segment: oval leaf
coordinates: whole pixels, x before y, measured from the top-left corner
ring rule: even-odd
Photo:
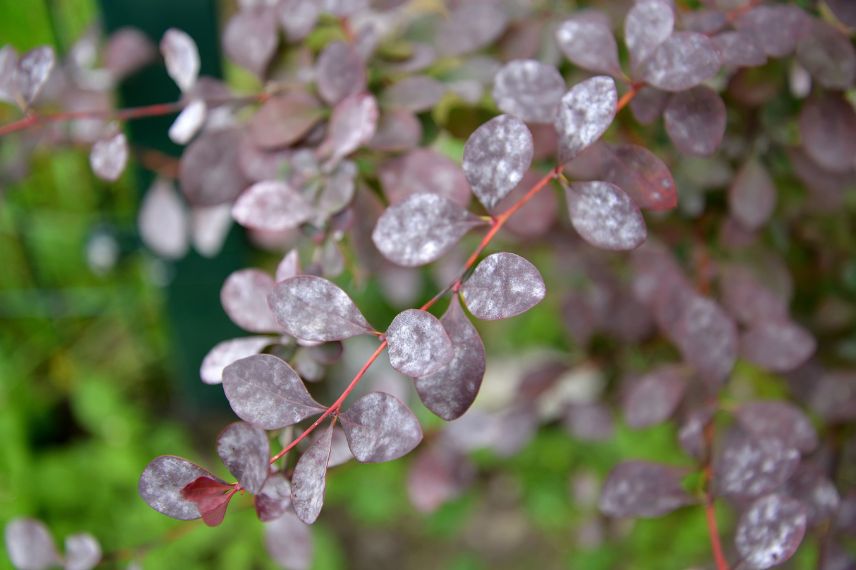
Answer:
[[[272,338],[264,336],[249,337],[232,339],[220,342],[211,349],[204,358],[200,368],[200,377],[205,384],[220,384],[222,380],[222,374],[225,367],[236,361],[259,353],[266,346],[275,342]]]
[[[693,498],[684,491],[681,481],[685,473],[682,469],[654,463],[639,461],[629,461],[620,464],[612,470],[605,481],[599,503],[600,511],[608,516],[617,517],[641,517],[646,518],[662,516],[678,508],[695,502]]]
[[[276,18],[271,10],[260,7],[239,11],[230,18],[223,33],[222,44],[226,55],[233,61],[258,76],[263,77],[269,63],[275,52],[279,42]]]
[[[741,336],[740,342],[741,348],[741,355],[750,361],[772,372],[786,372],[796,369],[808,360],[817,348],[817,342],[810,332],[786,318],[782,318],[753,323]]]
[[[714,480],[718,494],[739,498],[754,498],[777,489],[794,473],[799,463],[799,452],[779,439],[753,437],[741,431],[733,431],[728,434],[719,453],[713,462]]]
[[[265,526],[265,542],[266,548],[271,557],[281,566],[290,570],[307,570],[312,566],[313,552],[312,535],[308,526],[301,522],[294,513],[286,512],[280,517]]]
[[[279,327],[267,303],[267,297],[273,289],[275,284],[272,278],[267,274],[257,269],[244,269],[233,272],[226,280],[220,292],[221,303],[225,311],[232,321],[243,329],[253,332],[273,332],[278,331]]]
[[[804,507],[799,501],[780,494],[772,494],[756,500],[741,517],[738,523],[735,538],[736,547],[746,563],[752,568],[765,569],[777,566],[786,561],[795,553],[803,538],[806,530],[807,517]]]
[[[765,224],[772,214],[775,206],[777,195],[776,188],[772,179],[763,165],[757,158],[750,158],[741,168],[735,177],[729,190],[728,196],[730,213],[744,227],[751,230],[756,230]]]
[[[612,250],[631,250],[642,244],[648,236],[644,220],[638,208],[626,193],[612,183],[600,181],[574,183],[565,192],[571,223],[584,240],[597,247]]]
[[[692,32],[676,32],[658,46],[642,66],[642,78],[654,87],[667,91],[683,91],[691,88],[714,76],[720,68],[719,55],[712,41],[705,35]]]
[[[565,91],[565,81],[555,67],[533,60],[516,60],[507,63],[499,71],[494,78],[493,98],[500,110],[530,123],[552,123],[558,111],[559,103]]]
[[[90,153],[90,164],[93,171],[99,178],[108,181],[116,181],[121,175],[125,168],[128,158],[128,149],[126,137],[123,133],[118,132],[95,142]]]
[[[331,453],[333,428],[332,423],[312,444],[301,456],[297,463],[292,478],[292,504],[295,512],[300,520],[307,524],[313,524],[317,519],[323,506],[324,496],[326,485],[326,475]]]
[[[235,476],[241,486],[251,493],[256,494],[262,489],[269,472],[269,456],[270,448],[267,435],[262,429],[243,422],[235,422],[226,427],[220,434],[217,441],[217,453],[231,474]]]
[[[241,194],[232,209],[232,216],[239,224],[252,229],[274,232],[279,232],[297,227],[311,218],[313,214],[313,210],[300,193],[284,182],[275,180],[268,180],[254,184]]]
[[[556,31],[556,40],[563,54],[573,63],[581,68],[600,73],[614,74],[620,71],[618,56],[617,43],[607,21],[590,14],[574,17],[561,23]]]
[[[404,456],[417,446],[423,438],[420,423],[407,406],[391,395],[380,392],[373,392],[362,397],[340,415],[341,424],[346,436],[352,453],[358,461],[372,463],[389,461]]]
[[[185,487],[203,476],[225,485],[222,481],[206,470],[182,458],[175,456],[158,456],[147,465],[140,478],[138,486],[138,491],[142,499],[155,510],[172,518],[180,520],[192,520],[202,517],[196,504],[184,498],[181,492]]]
[[[629,426],[636,429],[655,425],[668,419],[680,403],[687,388],[687,384],[684,371],[678,366],[663,366],[634,381],[623,397],[623,408],[626,421]]]
[[[519,183],[531,164],[534,149],[532,135],[528,128],[520,119],[507,115],[500,115],[484,124],[474,131],[465,144],[463,158],[463,171],[476,196],[488,210],[492,208]]]
[[[332,105],[336,104],[349,96],[363,91],[366,84],[366,74],[364,62],[353,46],[344,42],[331,42],[324,49],[318,59],[316,69],[316,80],[319,93],[324,101]]]
[[[277,519],[285,514],[291,505],[291,487],[290,483],[283,473],[279,472],[269,475],[260,492],[254,496],[254,504],[258,518],[263,522],[269,522]]]
[[[160,44],[160,49],[165,61],[167,72],[183,92],[190,90],[196,82],[200,67],[200,60],[197,46],[191,37],[181,30],[170,28],[164,35]]]
[[[797,407],[789,403],[777,401],[757,401],[747,403],[740,406],[735,415],[742,428],[757,439],[779,439],[785,445],[796,449],[804,453],[810,452],[817,446],[818,440],[816,431],[806,415]]]
[[[431,314],[421,310],[410,309],[396,315],[386,332],[386,338],[389,345],[389,357],[391,366],[405,375],[418,378],[434,373],[447,365],[453,357],[452,343],[440,321]]]
[[[705,86],[698,86],[672,96],[664,112],[664,121],[667,132],[674,145],[684,154],[703,156],[713,154],[722,142],[726,126],[726,110],[724,102],[716,92]]]
[[[337,162],[371,140],[376,132],[379,114],[377,103],[373,96],[366,94],[356,94],[348,97],[337,104],[333,111],[329,124],[326,138],[318,149],[319,156],[329,157],[332,162]]]
[[[39,570],[50,568],[60,563],[60,558],[53,539],[47,527],[39,520],[27,518],[17,518],[10,521],[5,528],[5,542],[8,555],[15,568]]]
[[[573,87],[562,97],[555,123],[559,138],[559,158],[562,163],[569,161],[599,138],[608,128],[612,122],[616,112],[617,94],[615,83],[611,77],[597,76],[579,83]]]
[[[179,197],[171,183],[164,180],[159,179],[148,189],[140,207],[138,222],[140,236],[144,243],[157,254],[168,259],[177,259],[185,255],[189,246],[189,221],[183,202]]]
[[[101,560],[102,556],[102,549],[97,539],[92,535],[88,533],[78,533],[66,537],[65,542],[65,554],[66,558],[64,570],[90,570],[96,567]]]
[[[652,55],[658,46],[668,39],[672,34],[674,28],[675,18],[673,7],[667,0],[641,0],[636,2],[626,15],[624,26],[625,41],[630,53],[632,65],[635,69]]]
[[[515,254],[503,252],[489,255],[478,264],[472,274],[461,286],[461,296],[468,310],[476,317],[483,320],[495,320],[513,317],[527,311],[539,303],[546,295],[546,288],[543,280],[536,267],[527,260]]]

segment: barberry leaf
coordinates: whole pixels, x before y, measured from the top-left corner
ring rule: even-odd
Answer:
[[[183,92],[189,91],[196,82],[200,67],[200,60],[197,46],[191,37],[181,30],[170,28],[164,35],[160,44],[160,49],[165,61],[167,72]]]
[[[780,439],[786,446],[794,448],[804,453],[810,452],[817,446],[818,440],[817,434],[812,424],[804,412],[790,403],[778,401],[754,401],[742,405],[737,409],[735,416],[743,429],[757,439]]]
[[[271,557],[281,566],[290,570],[307,570],[312,566],[313,552],[312,535],[308,526],[299,520],[296,515],[290,512],[286,512],[281,516],[265,525],[265,542],[266,548]]]
[[[611,77],[597,76],[576,84],[562,97],[555,123],[559,138],[559,158],[562,163],[567,162],[593,143],[606,131],[612,122],[616,112],[617,94],[615,83]]]
[[[625,16],[624,29],[625,40],[631,57],[631,63],[634,70],[636,69],[652,55],[656,49],[660,45],[672,35],[675,21],[674,9],[667,0],[638,0]]]
[[[274,232],[278,232],[297,227],[311,218],[314,212],[312,208],[301,194],[285,182],[277,180],[268,180],[255,183],[242,193],[232,208],[232,216],[240,225],[253,229]]]
[[[392,322],[386,332],[386,337],[389,347],[389,360],[393,368],[408,376],[419,378],[436,372],[447,365],[453,357],[453,348],[452,343],[439,320],[428,312],[415,309],[409,309],[398,314]]]
[[[231,474],[235,476],[242,487],[253,494],[259,493],[268,476],[270,447],[267,435],[262,429],[244,422],[235,422],[226,427],[219,435],[217,441],[217,453]]]
[[[527,311],[539,303],[547,293],[543,279],[535,266],[524,258],[512,253],[503,252],[489,255],[478,264],[472,274],[461,286],[461,296],[468,310],[476,317],[483,320],[497,320],[513,317]]]
[[[714,76],[720,68],[719,55],[712,41],[705,35],[692,32],[676,32],[658,46],[641,66],[643,79],[651,85],[662,90],[677,92],[689,89]]]
[[[313,524],[317,519],[323,506],[324,496],[326,485],[326,475],[331,453],[333,428],[332,423],[309,447],[301,456],[297,463],[291,480],[292,506],[299,519],[306,524]]]
[[[610,28],[608,19],[599,18],[597,14],[582,14],[564,21],[556,30],[556,40],[562,53],[573,63],[581,68],[600,73],[615,74],[620,73],[617,44],[614,36]]]
[[[805,509],[799,501],[781,494],[776,493],[762,497],[755,501],[741,517],[736,528],[735,543],[738,551],[749,566],[761,570],[776,566],[788,560],[796,551],[803,539],[806,529],[807,518]]]
[[[254,497],[254,504],[258,518],[263,522],[269,522],[277,519],[285,514],[291,505],[291,486],[289,481],[282,472],[277,472],[269,475],[262,488]]]
[[[519,183],[531,164],[534,149],[532,135],[523,121],[510,115],[500,115],[482,125],[470,136],[465,145],[463,159],[463,171],[475,195],[488,210],[492,208]]]
[[[664,113],[664,121],[667,132],[673,144],[684,154],[703,156],[713,154],[722,142],[726,126],[726,110],[724,102],[716,92],[705,86],[698,86],[672,95]]]
[[[644,461],[627,461],[616,466],[609,474],[604,484],[599,502],[600,511],[608,516],[617,517],[639,517],[648,518],[661,516],[683,506],[696,502],[683,488],[681,481],[686,473],[683,469]]]
[[[64,570],[90,570],[96,567],[101,560],[102,556],[102,549],[97,539],[92,535],[88,533],[76,533],[65,538],[65,559]]]
[[[148,464],[141,475],[138,486],[138,491],[142,499],[155,510],[172,518],[180,520],[190,520],[200,518],[201,514],[195,503],[184,498],[181,492],[185,487],[201,477],[206,477],[224,485],[225,483],[203,468],[185,459],[175,456],[159,456]]]
[[[373,463],[394,460],[408,453],[417,446],[422,439],[422,431],[419,422],[407,406],[391,395],[381,392],[372,392],[360,398],[339,416],[352,453],[358,461]]]
[[[234,486],[226,484],[218,480],[204,476],[198,478],[183,488],[181,494],[183,498],[194,503],[197,507],[205,524],[212,527],[217,526],[222,523],[234,492]]]
[[[95,142],[90,153],[90,164],[93,171],[99,178],[108,181],[116,181],[121,175],[125,168],[128,158],[128,148],[126,136],[121,131],[107,135]]]
[[[220,293],[221,303],[226,313],[235,324],[248,331],[255,332],[276,332],[280,329],[267,303],[267,297],[274,287],[274,280],[265,272],[255,269],[243,269],[234,272],[227,278],[222,287]]]
[[[623,398],[623,409],[627,425],[633,428],[641,428],[655,425],[664,421],[670,417],[680,403],[687,388],[686,373],[681,367],[673,365],[665,365],[658,368],[633,381]]]
[[[617,186],[608,182],[600,181],[574,183],[565,189],[565,193],[571,222],[581,237],[594,246],[610,250],[631,250],[642,244],[648,236],[644,220],[638,208],[626,193]]]
[[[555,67],[535,60],[514,60],[505,64],[494,77],[493,98],[500,110],[530,123],[553,123],[558,110],[560,101],[566,89],[564,80]]]
[[[273,343],[275,339],[265,336],[252,336],[223,341],[214,346],[206,355],[200,367],[200,377],[205,384],[220,384],[222,380],[222,374],[225,367],[236,361],[259,353],[266,346]]]
[[[316,81],[319,93],[322,99],[329,104],[334,105],[351,95],[357,94],[365,89],[366,83],[365,63],[352,45],[344,42],[332,42],[326,46],[319,56],[316,67]]]
[[[715,486],[718,494],[738,498],[754,498],[773,491],[782,485],[795,471],[799,463],[799,452],[778,438],[762,438],[754,437],[740,430],[734,430],[727,434],[713,463]]]
[[[6,549],[10,560],[17,569],[37,570],[45,570],[60,563],[60,557],[57,551],[53,538],[45,525],[39,520],[28,518],[15,518],[8,523],[5,528],[5,539]]]

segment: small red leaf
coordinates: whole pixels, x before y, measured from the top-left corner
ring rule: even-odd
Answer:
[[[196,504],[204,522],[209,526],[218,526],[223,520],[229,503],[236,490],[235,486],[222,483],[207,477],[199,477],[184,487],[181,492],[183,498]]]

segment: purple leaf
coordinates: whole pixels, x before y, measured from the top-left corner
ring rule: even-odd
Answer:
[[[280,329],[267,303],[267,298],[275,285],[274,281],[268,274],[256,269],[244,269],[233,272],[226,280],[220,292],[221,303],[226,313],[235,324],[250,332],[276,332]]]
[[[838,513],[841,505],[841,499],[835,484],[821,472],[820,468],[813,464],[803,463],[787,483],[785,488],[788,495],[799,500],[805,509],[809,527],[818,527],[833,521]]]
[[[105,68],[117,79],[122,79],[136,72],[152,62],[156,55],[156,48],[149,38],[139,29],[131,27],[122,27],[111,34],[105,47],[103,56]]]
[[[181,30],[170,28],[164,35],[160,44],[160,50],[164,58],[168,74],[184,93],[190,90],[196,82],[200,67],[200,60],[197,46],[191,37]]]
[[[787,372],[795,369],[807,361],[814,353],[817,347],[817,342],[810,332],[786,318],[774,319],[753,323],[741,336],[740,341],[741,355],[748,360],[772,372]]]
[[[362,334],[372,334],[374,330],[347,294],[341,288],[324,278],[308,275],[299,275],[276,284],[268,299],[268,303],[279,324],[291,335],[306,341],[327,341],[340,340]]]
[[[284,182],[276,180],[269,180],[255,183],[242,193],[232,208],[232,217],[241,225],[252,229],[275,232],[296,228],[311,218],[313,214],[313,210],[300,193]]]
[[[223,374],[223,388],[232,408],[240,418],[267,430],[277,429],[297,423],[308,417],[322,413],[326,409],[312,399],[300,378],[288,364],[273,355],[260,354],[251,356],[233,363],[225,368]]]
[[[601,442],[611,439],[614,434],[614,422],[610,409],[603,405],[596,403],[588,404],[573,404],[567,407],[562,418],[562,422],[567,432],[573,437],[581,441],[592,442]]]
[[[257,354],[266,346],[274,342],[270,337],[262,336],[254,336],[252,337],[236,338],[220,342],[211,349],[204,358],[200,368],[200,375],[203,382],[207,384],[220,384],[222,380],[222,374],[225,367],[238,360]]]
[[[469,185],[461,167],[458,163],[430,148],[418,148],[401,157],[386,161],[380,166],[379,173],[382,188],[391,205],[400,202],[412,195],[422,193],[437,194],[463,207],[467,206],[471,198],[471,193]]]
[[[719,56],[712,41],[706,35],[690,32],[676,32],[657,47],[651,55],[642,65],[642,78],[653,86],[666,91],[683,91],[691,88],[714,76],[720,68]]]
[[[804,453],[812,452],[818,443],[817,433],[806,415],[797,407],[789,403],[777,401],[756,401],[741,405],[735,413],[737,419],[743,429],[757,439],[778,439],[785,445],[796,449]]]
[[[353,455],[350,450],[344,431],[339,427],[334,427],[333,431],[331,451],[328,463],[328,469],[348,462],[353,459]],[[322,433],[319,437],[323,437]]]
[[[319,121],[323,115],[323,111],[317,100],[306,92],[301,90],[293,90],[281,96],[273,97],[263,104],[249,122],[250,135],[254,143],[260,148],[269,149],[287,146],[295,143],[305,136]]]
[[[725,379],[732,369],[737,356],[737,331],[734,323],[713,300],[693,294],[683,307],[675,324],[674,338],[686,362],[693,366],[702,377],[714,384],[718,384]]]
[[[407,488],[409,497],[415,508],[421,512],[428,513],[436,511],[440,506],[459,495],[475,476],[475,468],[466,456],[458,453],[443,444],[429,447],[420,452],[414,459],[410,466],[407,481]]]
[[[332,162],[337,162],[372,139],[376,131],[379,113],[377,103],[373,96],[366,94],[356,94],[348,97],[339,102],[334,109],[328,127],[327,136],[318,149],[319,156],[329,157]]]
[[[537,268],[526,259],[515,254],[503,252],[489,255],[478,264],[472,274],[461,286],[461,296],[468,310],[476,317],[483,320],[495,320],[508,318],[524,313],[539,303],[546,294],[545,284]]]
[[[236,130],[230,129],[207,131],[193,141],[185,150],[179,163],[179,177],[181,191],[190,203],[197,206],[213,206],[233,201],[246,187],[246,182],[239,165],[239,155],[240,139]]]
[[[307,570],[312,566],[313,551],[312,535],[308,526],[301,522],[294,513],[286,512],[280,517],[265,525],[265,542],[266,548],[271,557],[281,566],[290,570]]]
[[[279,42],[277,24],[273,10],[262,7],[239,11],[230,18],[223,33],[223,47],[227,56],[237,64],[247,69],[259,77],[263,77],[269,63],[275,52]]]
[[[437,194],[419,193],[389,207],[380,218],[372,233],[372,239],[376,247],[387,259],[401,266],[413,267],[430,263],[446,253],[472,228],[482,224],[481,220],[457,204]]]
[[[851,28],[856,28],[856,6],[849,0],[825,0],[825,4],[831,11],[842,23]]]
[[[382,392],[372,392],[360,398],[339,416],[352,453],[358,461],[372,463],[389,461],[404,456],[417,446],[422,439],[422,430],[417,419],[407,406],[394,397]]]
[[[787,316],[787,303],[779,295],[762,285],[759,280],[747,266],[731,265],[721,269],[720,287],[722,295],[722,301],[727,311],[742,324],[747,325],[757,322],[772,320],[779,320]]]
[[[268,476],[262,488],[254,497],[254,505],[258,518],[263,522],[269,522],[277,519],[285,514],[291,505],[291,484],[282,472],[277,472]]]
[[[33,49],[21,56],[17,64],[16,77],[17,91],[26,103],[32,103],[46,83],[55,65],[55,55],[52,47],[42,46]]]
[[[531,165],[534,147],[531,132],[520,119],[507,115],[500,115],[482,125],[474,131],[465,144],[463,158],[463,171],[474,193],[487,209],[491,209],[518,184]]]
[[[301,456],[296,465],[292,479],[292,504],[295,512],[300,520],[307,524],[313,524],[317,519],[323,506],[327,469],[331,454],[333,428],[332,423],[310,446]]]
[[[571,88],[562,98],[555,124],[559,136],[560,158],[561,163],[569,161],[599,138],[608,129],[616,113],[617,95],[614,79],[604,76],[597,76],[579,83]]]
[[[88,533],[76,533],[65,538],[65,551],[66,557],[64,570],[90,570],[96,567],[101,560],[102,556],[102,549],[97,539],[92,535]]]
[[[138,486],[139,495],[153,509],[172,518],[180,520],[191,520],[200,518],[201,514],[195,503],[184,498],[181,490],[201,477],[206,477],[225,485],[225,483],[206,470],[182,458],[175,456],[158,456],[147,465],[140,478]]]
[[[138,225],[140,236],[144,244],[160,256],[170,259],[178,259],[185,255],[189,246],[189,235],[188,218],[183,202],[178,196],[174,188],[170,182],[158,179],[147,191],[143,199],[138,218]]]
[[[687,388],[686,373],[680,366],[667,365],[662,366],[635,380],[624,395],[622,406],[627,424],[632,428],[642,428],[658,424],[668,419],[679,405]]]
[[[807,519],[804,507],[799,501],[780,494],[770,494],[755,501],[741,517],[736,528],[735,544],[745,563],[752,568],[765,569],[776,566],[788,560],[797,550],[805,534]]]
[[[16,568],[24,570],[45,570],[60,563],[60,558],[53,539],[47,527],[39,520],[27,518],[14,518],[5,526],[5,540],[7,552],[10,560]]]
[[[324,101],[334,106],[347,97],[359,93],[365,89],[366,83],[365,63],[361,57],[351,45],[344,42],[334,42],[327,45],[318,58],[316,69],[316,78],[318,91]]]
[[[624,24],[625,41],[629,50],[633,69],[637,69],[655,52],[656,48],[671,36],[674,28],[674,9],[667,0],[641,0],[636,2],[628,12]]]
[[[777,489],[793,474],[799,463],[799,451],[785,444],[781,439],[765,438],[755,438],[741,431],[732,431],[724,439],[723,445],[713,463],[714,476],[713,480],[718,494],[730,497],[743,498],[754,498]]]
[[[637,91],[637,94],[630,103],[630,107],[633,114],[636,119],[640,124],[647,125],[653,124],[660,116],[663,112],[670,98],[670,94],[661,90],[648,86],[644,86]]]
[[[729,31],[712,36],[712,40],[719,55],[722,65],[727,68],[736,67],[757,67],[765,64],[767,60],[765,52],[751,35],[743,32]]]
[[[416,379],[415,388],[423,404],[434,413],[445,420],[450,421],[462,416],[472,404],[480,388],[486,367],[485,348],[477,331],[463,312],[457,295],[453,297],[448,308],[440,321],[452,343],[454,353],[450,363],[435,373]]]
[[[268,476],[270,447],[267,435],[262,429],[243,422],[235,422],[226,427],[219,435],[217,441],[217,453],[229,471],[248,492],[255,494],[261,490]]]
[[[403,109],[415,113],[419,113],[433,109],[444,95],[446,88],[443,84],[429,76],[418,75],[407,77],[386,88],[381,96],[381,100],[384,106]]]
[[[743,14],[737,21],[735,25],[737,30],[750,36],[764,51],[770,57],[781,58],[790,54],[795,48],[798,42],[804,34],[808,21],[806,13],[800,8],[794,5],[762,5],[754,8]]]
[[[422,136],[422,127],[417,117],[412,113],[404,109],[386,109],[381,113],[375,134],[368,144],[370,148],[383,151],[401,151],[412,150],[419,146]]]
[[[599,177],[623,190],[635,202],[638,207],[658,211],[668,210],[677,206],[677,189],[671,173],[665,163],[650,151],[643,147],[630,144],[623,144],[609,147],[610,156],[606,159],[604,171]]]
[[[128,158],[128,147],[125,135],[121,131],[107,135],[94,143],[90,155],[90,164],[93,171],[99,178],[108,181],[116,181],[121,175],[125,168]]]
[[[204,124],[207,116],[207,107],[205,101],[199,99],[195,99],[188,104],[181,112],[170,127],[168,133],[169,139],[178,144],[182,145],[186,144],[197,134]]]
[[[773,181],[764,166],[758,159],[753,157],[746,161],[736,175],[729,190],[729,209],[732,216],[746,228],[752,230],[758,229],[764,225],[773,213],[777,197],[777,191]]]
[[[440,321],[429,313],[416,309],[409,309],[398,314],[394,319],[386,332],[386,337],[389,347],[389,360],[393,368],[406,375],[417,378],[435,373],[450,363],[454,353],[452,343]]]
[[[320,8],[315,0],[281,0],[276,6],[278,18],[287,39],[292,42],[298,42],[308,36],[315,27],[320,13]]]
[[[505,6],[497,0],[468,0],[464,2],[458,2],[446,15],[439,26],[434,43],[443,55],[452,56],[460,55],[474,51],[490,44],[501,35],[508,23],[508,16]]]
[[[513,60],[504,65],[494,78],[493,98],[500,110],[530,123],[543,123],[552,124],[558,111],[558,107],[565,90],[565,81],[555,67],[541,63],[535,60]]]
[[[686,471],[674,467],[641,461],[629,461],[620,464],[611,471],[605,482],[599,502],[600,511],[610,517],[636,517],[649,518],[661,516],[696,501],[684,491],[681,482]]]
[[[565,195],[572,224],[581,237],[594,246],[604,249],[621,251],[634,249],[645,241],[647,234],[644,220],[638,208],[626,193],[612,183],[600,181],[574,183],[565,189]]]
[[[856,111],[840,94],[826,93],[808,100],[800,111],[799,126],[803,146],[806,152],[815,163],[826,170],[837,173],[853,170],[853,158],[856,154]]]
[[[724,102],[716,92],[705,86],[699,86],[680,92],[672,96],[665,110],[664,119],[666,130],[673,144],[684,154],[703,156],[712,154],[720,147],[726,126],[726,110]]]
[[[292,249],[282,258],[277,267],[275,275],[275,282],[281,282],[298,275],[302,273],[300,266],[299,254],[297,249]]]
[[[605,21],[591,14],[583,14],[571,18],[560,24],[556,31],[556,40],[560,49],[568,60],[577,66],[597,73],[616,74],[620,72],[616,40],[609,26],[608,20]]]

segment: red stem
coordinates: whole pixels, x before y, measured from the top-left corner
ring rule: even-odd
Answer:
[[[705,425],[703,433],[706,444],[707,452],[703,467],[704,505],[705,516],[712,550],[717,570],[730,570],[729,564],[724,554],[720,538],[716,516],[714,499],[711,492],[710,487],[713,476],[711,462],[712,451],[715,427],[712,419]]]

